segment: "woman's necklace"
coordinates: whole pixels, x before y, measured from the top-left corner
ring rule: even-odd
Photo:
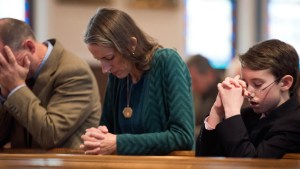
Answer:
[[[132,83],[129,88],[129,76],[127,76],[127,104],[125,108],[123,110],[123,114],[125,118],[131,118],[133,113],[133,111],[131,107],[129,105],[131,93],[132,85]]]

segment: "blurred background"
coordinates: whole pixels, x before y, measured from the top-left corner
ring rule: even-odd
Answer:
[[[130,14],[140,27],[147,33],[158,40],[165,47],[175,48],[185,61],[190,56],[196,54],[201,54],[208,58],[212,66],[217,69],[222,70],[226,69],[235,55],[246,52],[249,47],[259,41],[272,38],[277,38],[287,42],[294,46],[299,52],[300,48],[300,0],[8,0],[0,0],[0,17],[12,17],[24,20],[31,24],[39,41],[43,41],[49,38],[58,38],[64,46],[86,60],[92,65],[96,63],[88,51],[83,42],[83,34],[89,20],[99,7],[109,7],[121,9]]]

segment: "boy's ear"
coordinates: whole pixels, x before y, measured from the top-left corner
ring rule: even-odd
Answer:
[[[293,83],[293,81],[294,81],[292,76],[290,75],[286,75],[282,77],[280,82],[279,84],[281,88],[281,89],[285,91],[290,89]]]

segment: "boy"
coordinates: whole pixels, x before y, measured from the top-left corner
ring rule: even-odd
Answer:
[[[244,54],[239,57],[242,65],[241,72],[242,81],[239,76],[233,78],[227,77],[223,82],[218,84],[219,93],[208,117],[205,119],[204,126],[198,137],[196,151],[196,156],[215,156],[238,157],[278,158],[280,158],[287,153],[300,153],[300,108],[297,100],[297,96],[293,94],[298,75],[299,61],[298,55],[294,48],[290,45],[278,40],[268,40],[255,45]],[[251,107],[240,110],[243,103],[243,97],[247,97]]]

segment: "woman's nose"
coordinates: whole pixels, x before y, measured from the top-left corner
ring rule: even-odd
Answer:
[[[111,65],[109,63],[103,62],[101,64],[102,72],[105,73],[110,73]]]

